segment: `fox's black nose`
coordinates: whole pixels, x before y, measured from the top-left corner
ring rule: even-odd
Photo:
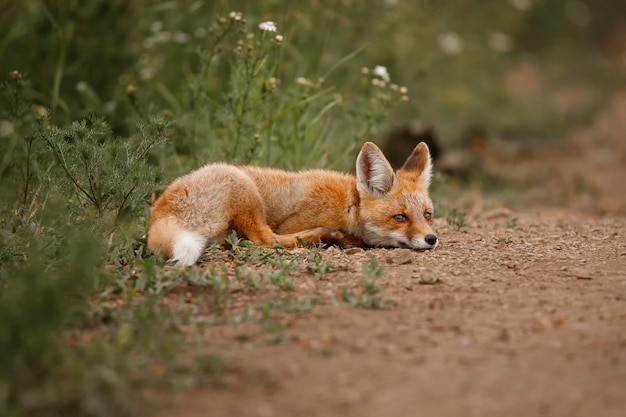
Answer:
[[[438,239],[436,235],[432,234],[429,234],[424,237],[425,242],[431,246],[436,244]]]

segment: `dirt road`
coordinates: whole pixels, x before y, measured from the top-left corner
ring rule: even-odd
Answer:
[[[284,315],[284,324],[289,334],[280,341],[254,324],[211,327],[205,337],[219,347],[242,369],[257,369],[264,376],[261,382],[238,383],[224,389],[204,389],[182,395],[164,415],[205,416],[405,416],[409,415],[468,416],[526,416],[530,415],[623,416],[626,404],[626,220],[618,217],[592,217],[569,213],[517,213],[517,226],[500,217],[473,222],[460,232],[440,222],[437,226],[443,245],[433,252],[417,253],[404,250],[372,250],[348,255],[330,250],[337,264],[356,269],[374,255],[387,270],[379,285],[385,288],[382,297],[398,304],[381,310],[358,309],[338,302],[342,287],[358,293],[363,274],[358,272],[339,272],[328,275],[326,281],[305,272],[294,277],[296,298],[316,298],[319,304],[310,313]],[[233,303],[249,303],[262,294],[240,292]]]

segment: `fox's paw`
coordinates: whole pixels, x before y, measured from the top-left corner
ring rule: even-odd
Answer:
[[[320,239],[322,243],[329,245],[346,246],[350,246],[365,247],[366,245],[359,239],[350,234],[349,234],[337,229],[327,228],[319,228],[323,229]]]
[[[326,227],[317,227],[319,228],[310,229],[303,231],[297,234],[298,245],[312,244],[317,245],[321,244],[343,246],[349,245],[356,246],[365,246],[362,241],[349,234],[345,233],[338,229]]]
[[[331,229],[329,228],[323,232],[323,233],[320,237],[320,242],[329,245],[342,245],[345,241],[345,234],[339,230],[335,229]]]
[[[327,244],[334,244],[338,243],[342,241],[344,236],[342,232],[337,229],[324,227],[317,227],[319,228],[310,229],[297,233],[298,244],[302,245],[311,244],[318,245],[322,243]]]

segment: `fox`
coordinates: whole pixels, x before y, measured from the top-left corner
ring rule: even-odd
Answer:
[[[395,172],[379,147],[372,142],[364,142],[356,159],[356,175],[325,169],[294,171],[248,165],[234,165],[222,162],[209,163],[175,180],[166,187],[151,209],[147,245],[152,253],[159,252],[169,259],[168,263],[178,266],[195,265],[208,244],[221,243],[233,232],[257,245],[273,246],[277,244],[290,249],[305,244],[333,243],[367,247],[405,248],[416,250],[430,250],[436,248],[440,241],[432,229],[434,218],[434,207],[428,193],[433,169],[433,162],[427,145],[421,141],[413,150],[402,167]]]

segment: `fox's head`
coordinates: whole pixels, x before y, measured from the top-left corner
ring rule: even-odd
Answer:
[[[360,237],[367,245],[387,247],[400,247],[418,250],[433,249],[438,245],[438,239],[431,227],[434,217],[434,210],[432,202],[428,195],[428,190],[432,173],[432,163],[428,147],[423,141],[417,145],[402,167],[395,173],[382,152],[374,143],[366,142],[362,147],[356,162],[357,187],[360,197],[359,213],[361,220]]]

